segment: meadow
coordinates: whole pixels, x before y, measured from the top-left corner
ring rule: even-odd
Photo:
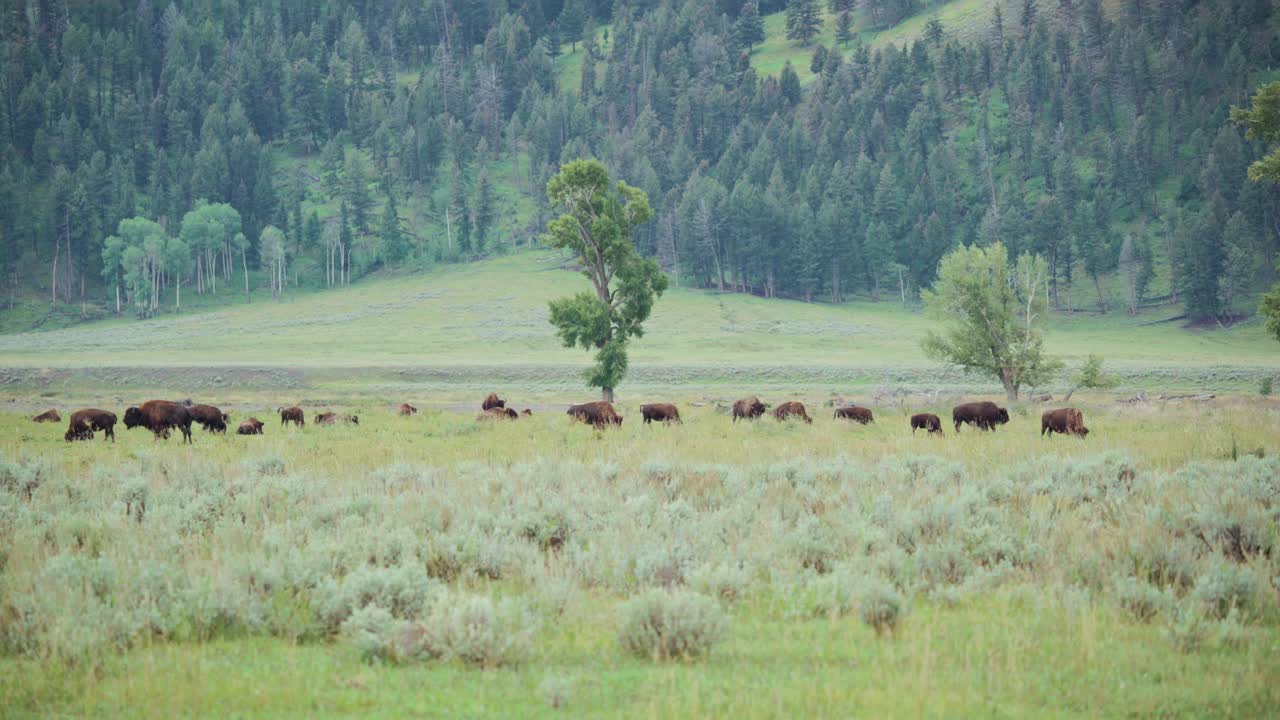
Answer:
[[[948,418],[952,397],[915,396],[876,407],[877,422],[866,427],[833,421],[823,393],[787,393],[808,403],[813,423],[737,422],[696,396],[680,396],[684,426],[644,426],[632,399],[623,400],[624,426],[602,433],[568,422],[554,396],[506,394],[514,407],[534,406],[536,415],[515,422],[477,423],[466,392],[432,397],[418,417],[396,417],[389,399],[331,406],[360,416],[360,425],[282,430],[273,411],[282,398],[245,391],[231,405],[234,419],[253,414],[268,422],[264,437],[197,435],[191,447],[118,427],[118,442],[63,443],[61,426],[37,425],[13,411],[0,416],[0,626],[0,715],[114,717],[351,715],[396,717],[579,716],[1267,716],[1280,702],[1280,403],[1255,397],[1180,403],[1122,403],[1100,393],[1075,397],[1092,432],[1087,439],[1039,437],[1039,405],[1014,406],[1011,423],[995,432],[911,436],[906,415],[926,409]]]

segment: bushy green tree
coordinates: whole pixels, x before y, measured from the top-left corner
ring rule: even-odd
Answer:
[[[612,401],[614,388],[623,380],[627,367],[627,340],[643,335],[643,322],[647,319],[657,298],[666,290],[667,280],[654,260],[637,255],[633,242],[633,232],[653,216],[646,193],[621,181],[613,185],[603,164],[595,160],[576,160],[565,164],[546,186],[550,205],[563,213],[549,223],[543,239],[550,246],[572,252],[594,290],[550,302],[551,322],[565,346],[596,350],[595,365],[585,374],[588,386],[601,388],[603,400]]]
[[[747,2],[742,8],[733,30],[733,38],[736,45],[749,53],[758,44],[764,41],[766,36],[763,19],[759,13],[757,2]]]
[[[788,0],[785,14],[786,39],[798,41],[801,45],[808,45],[819,32],[822,25],[822,16],[817,0]]]
[[[1046,289],[1049,276],[1044,259],[1024,253],[1011,268],[1004,245],[997,243],[987,247],[961,247],[944,257],[934,287],[920,293],[929,314],[947,327],[942,333],[929,331],[921,346],[930,358],[999,379],[1010,401],[1016,401],[1021,387],[1049,382],[1062,367],[1061,361],[1044,354],[1043,324],[1047,310]]]

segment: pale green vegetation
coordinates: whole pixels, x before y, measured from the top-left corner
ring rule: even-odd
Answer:
[[[555,252],[538,251],[355,285],[347,289],[287,296],[281,303],[260,303],[148,320],[119,319],[54,331],[0,336],[0,362],[8,387],[85,397],[76,391],[109,385],[114,388],[305,392],[323,397],[482,389],[498,384],[560,394],[585,390],[580,374],[590,359],[563,346],[547,328],[547,302],[584,283]],[[890,301],[829,306],[671,287],[655,307],[644,337],[631,342],[628,378],[618,390],[708,390],[732,399],[757,388],[805,389],[835,394],[856,386],[866,389],[997,389],[996,381],[949,370],[924,358],[918,343],[928,329],[938,327],[921,312]],[[1065,392],[1076,369],[1090,353],[1102,356],[1123,391],[1135,389],[1256,390],[1262,377],[1280,374],[1274,343],[1257,320],[1224,329],[1188,331],[1178,322],[1158,322],[1179,314],[1177,308],[1153,308],[1136,315],[1055,314],[1047,323],[1045,351],[1066,361],[1069,367],[1046,388]],[[42,368],[83,368],[70,374]]]
[[[476,423],[470,413],[433,411],[402,419],[380,402],[340,408],[361,414],[359,427],[280,429],[272,395],[233,408],[268,421],[265,437],[212,436],[197,429],[194,447],[118,428],[119,442],[62,443],[62,428],[0,414],[0,682],[0,715],[124,717],[275,715],[672,717],[863,716],[1267,716],[1280,701],[1280,532],[1280,408],[1266,400],[1124,405],[1093,396],[1077,398],[1092,432],[1087,440],[1039,438],[1038,407],[1021,410],[998,432],[911,436],[905,414],[928,409],[949,419],[949,400],[879,408],[875,425],[838,424],[815,398],[808,398],[815,424],[738,423],[708,407],[683,404],[685,426],[644,426],[629,402],[623,428],[603,433],[568,423],[557,408],[511,423]]]

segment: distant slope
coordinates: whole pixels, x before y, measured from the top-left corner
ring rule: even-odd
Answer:
[[[46,332],[0,336],[0,368],[271,367],[304,371],[331,368],[434,368],[470,382],[517,372],[531,383],[577,384],[576,374],[588,361],[587,353],[561,348],[547,323],[547,300],[584,287],[585,279],[565,269],[559,254],[537,251],[387,280],[370,280],[347,289],[148,321],[117,320]],[[891,302],[831,306],[673,288],[659,303],[644,338],[633,342],[633,381],[654,385],[823,386],[834,390],[854,384],[925,387],[986,386],[984,379],[964,379],[921,358],[918,342],[932,321]],[[1168,307],[1133,319],[1126,315],[1057,317],[1049,337],[1049,348],[1073,361],[1097,352],[1133,386],[1253,388],[1261,375],[1280,371],[1280,357],[1257,323],[1205,334],[1184,330],[1177,322],[1149,324],[1177,313]],[[115,383],[129,380],[126,374],[110,376]],[[10,383],[33,376],[19,372]],[[355,381],[339,373],[334,381]]]

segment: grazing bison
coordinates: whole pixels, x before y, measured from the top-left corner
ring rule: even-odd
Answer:
[[[781,422],[793,417],[797,417],[801,418],[808,424],[812,424],[812,420],[807,414],[805,407],[802,403],[794,401],[789,401],[781,404],[775,409],[774,414],[776,419]]]
[[[114,413],[94,408],[85,408],[77,411],[72,414],[67,432],[64,437],[67,441],[92,439],[96,431],[104,431],[104,440],[108,438],[115,442],[114,427],[117,421],[117,417]]]
[[[38,423],[51,422],[61,422],[61,417],[56,409],[51,409],[32,418],[34,422]]]
[[[588,403],[570,406],[565,413],[576,420],[591,425],[600,430],[609,424],[621,426],[624,418],[618,414],[610,402],[597,401]]]
[[[495,393],[490,393],[482,403],[482,410],[489,410],[495,408],[505,408],[505,401]]]
[[[170,428],[180,429],[186,443],[193,443],[191,432],[192,417],[189,409],[183,405],[164,400],[153,400],[143,403],[141,407],[130,407],[126,410],[123,420],[126,428],[131,429],[140,426],[145,427],[153,432],[157,440],[164,436],[167,440]]]
[[[1084,426],[1082,413],[1078,409],[1072,408],[1064,408],[1047,411],[1042,414],[1042,437],[1047,433],[1051,437],[1054,432],[1066,435],[1073,434],[1084,438],[1088,433],[1088,429]]]
[[[410,416],[418,413],[418,409],[417,408],[407,403],[402,403],[399,408],[399,415],[404,416]]]
[[[282,426],[287,425],[290,421],[299,427],[305,426],[305,416],[303,410],[299,407],[294,406],[286,408],[277,408],[281,418]]]
[[[929,433],[944,434],[941,423],[940,418],[936,415],[929,413],[920,413],[912,415],[910,420],[913,436],[917,429],[925,429]]]
[[[201,404],[190,406],[189,411],[194,422],[199,424],[208,432],[218,432],[225,433],[230,416],[214,406]]]
[[[871,410],[867,408],[855,405],[837,408],[834,413],[833,419],[844,419],[854,421],[864,425],[875,421]]]
[[[768,406],[760,401],[758,397],[754,396],[750,396],[739,400],[734,403],[732,411],[733,422],[736,422],[740,418],[751,420],[758,418],[764,414]]]
[[[675,405],[668,403],[653,403],[640,406],[645,425],[655,421],[671,424],[672,422],[682,424],[682,420]]]
[[[91,440],[95,434],[86,422],[72,422],[64,435],[65,442],[70,442],[82,440]]]
[[[953,408],[953,420],[957,434],[962,424],[972,424],[981,430],[994,431],[996,425],[1009,422],[1009,416],[1006,409],[998,407],[995,403],[987,401],[978,401],[959,405]]]
[[[251,417],[246,421],[242,422],[237,429],[237,434],[242,435],[259,435],[263,434],[263,423],[255,418]]]

